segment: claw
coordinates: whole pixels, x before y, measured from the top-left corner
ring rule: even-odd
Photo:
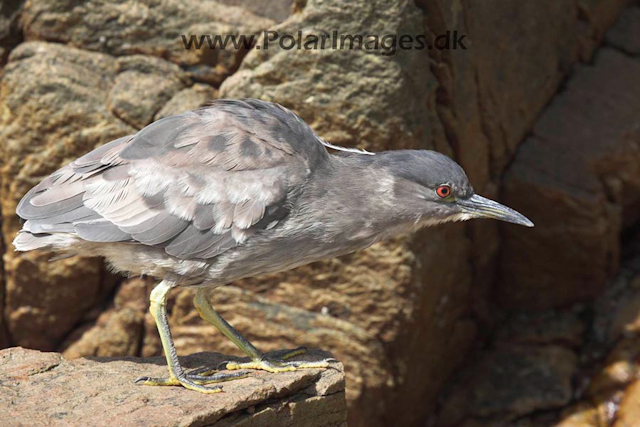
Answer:
[[[144,383],[150,380],[150,377],[143,376],[136,378],[134,381],[135,384]]]

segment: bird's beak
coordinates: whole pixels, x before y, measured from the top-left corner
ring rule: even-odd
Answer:
[[[466,199],[460,199],[456,200],[456,204],[460,206],[464,213],[476,218],[490,218],[530,227],[534,226],[533,222],[518,212],[508,207],[489,199],[474,194],[474,195]]]

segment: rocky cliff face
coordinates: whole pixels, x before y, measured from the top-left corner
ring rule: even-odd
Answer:
[[[508,422],[573,403],[575,378],[582,372],[577,356],[587,347],[579,336],[592,327],[588,316],[621,263],[621,234],[638,219],[638,122],[638,5],[623,10],[622,0],[468,1],[316,1],[292,2],[203,1],[191,4],[175,0],[92,4],[60,0],[30,0],[1,6],[0,65],[5,63],[0,84],[0,208],[2,214],[3,284],[0,288],[0,345],[63,351],[66,356],[155,356],[161,351],[154,324],[146,312],[150,281],[112,277],[98,260],[77,258],[48,263],[49,254],[15,254],[10,243],[20,224],[13,213],[19,198],[45,175],[104,142],[132,132],[161,117],[201,106],[213,97],[253,97],[275,101],[295,110],[324,138],[336,144],[371,149],[430,148],[452,155],[465,168],[477,192],[500,200],[527,214],[537,225],[533,231],[486,221],[447,225],[377,245],[359,253],[270,276],[245,280],[215,291],[211,297],[221,314],[264,350],[305,345],[330,350],[346,367],[350,426],[474,424],[481,421]],[[252,34],[267,29],[287,33],[339,30],[343,34],[424,34],[432,38],[451,29],[466,34],[467,50],[399,51],[391,57],[354,50],[286,50],[274,45],[267,50],[184,50],[180,34]],[[171,322],[180,354],[209,350],[237,355],[233,345],[197,318],[188,290],[172,295]],[[514,376],[525,369],[532,376],[510,384],[494,367],[505,362]],[[523,312],[546,330],[558,331],[558,336],[537,339]],[[482,343],[495,343],[496,349],[483,350]],[[604,36],[620,14],[618,24]]]

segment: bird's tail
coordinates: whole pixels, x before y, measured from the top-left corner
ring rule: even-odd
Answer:
[[[65,235],[56,234],[40,233],[34,234],[30,232],[21,230],[13,241],[13,245],[16,251],[29,251],[37,249],[53,249],[63,245],[66,240],[68,240]]]

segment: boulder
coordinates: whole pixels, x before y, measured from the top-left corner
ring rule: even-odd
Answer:
[[[531,129],[537,117],[557,91],[577,61],[588,61],[608,28],[612,25],[625,4],[625,0],[563,1],[547,0],[535,3],[483,1],[457,2],[437,0],[417,0],[416,4],[424,11],[424,32],[433,39],[448,30],[466,34],[467,50],[428,50],[433,63],[430,68],[437,81],[436,110],[438,121],[429,125],[435,130],[440,129],[456,159],[464,168],[478,193],[503,201],[500,190],[505,169],[511,162],[523,139]],[[494,298],[491,291],[496,277],[499,243],[506,238],[499,235],[497,223],[492,221],[472,221],[467,227],[471,245],[470,261],[474,272],[475,311],[480,319],[490,323],[495,313],[491,306]]]
[[[330,370],[308,369],[276,374],[259,371],[251,371],[248,377],[223,383],[223,393],[202,394],[179,387],[153,387],[134,384],[134,379],[140,376],[165,376],[167,372],[165,358],[83,358],[70,361],[55,353],[47,353],[19,348],[10,348],[0,351],[0,376],[2,383],[0,394],[0,416],[5,426],[43,425],[56,426],[82,425],[91,426],[177,426],[186,427],[215,426],[220,427],[245,426],[302,425],[312,427],[346,427],[346,410],[344,372],[341,364],[337,363]],[[180,359],[186,368],[191,369],[218,365],[230,358],[219,353],[199,353]],[[312,360],[326,357],[326,352],[312,351],[304,358]]]
[[[20,16],[20,12],[23,0],[8,0],[0,3],[0,68],[3,66],[11,49],[21,41],[21,34],[19,22]]]
[[[565,305],[594,298],[602,291],[606,279],[616,271],[619,259],[620,235],[623,229],[633,223],[640,212],[640,126],[637,101],[640,97],[640,61],[610,48],[604,48],[597,52],[594,64],[579,67],[563,92],[557,96],[537,121],[532,133],[521,145],[505,179],[504,200],[509,206],[526,213],[536,225],[529,234],[509,226],[503,228],[504,242],[501,249],[500,278],[495,294],[506,309],[514,311],[525,309],[531,310]]]
[[[620,407],[612,427],[632,427],[636,425],[640,419],[640,381],[636,380],[625,392],[624,397],[620,403]]]
[[[124,281],[117,289],[111,305],[103,312],[101,306],[96,307],[85,316],[82,323],[73,330],[59,347],[65,357],[71,359],[83,356],[115,357],[120,356],[135,356],[140,354],[145,331],[145,316],[148,311],[150,289],[154,281],[140,278],[132,278]]]
[[[615,26],[608,31],[605,36],[605,42],[617,49],[630,55],[636,56],[640,56],[640,6],[635,5],[628,8],[621,14],[619,19]]]
[[[477,356],[475,363],[469,365],[459,379],[459,386],[453,394],[448,397],[440,415],[437,425],[443,427],[459,425],[465,418],[491,420],[487,425],[505,425],[516,418],[538,411],[546,411],[561,407],[569,403],[572,397],[572,379],[577,367],[577,358],[574,352],[560,346],[553,345],[543,346],[520,345],[498,346]]]
[[[22,44],[12,52],[0,83],[1,98],[0,137],[7,142],[0,147],[0,181],[3,245],[7,249],[4,259],[5,280],[3,317],[0,317],[0,344],[9,345],[8,335],[14,344],[46,350],[70,346],[69,332],[75,330],[71,337],[78,338],[100,314],[118,279],[109,274],[100,260],[77,257],[48,263],[53,254],[13,252],[11,242],[20,226],[14,209],[25,192],[50,173],[79,156],[108,141],[135,131],[153,121],[154,115],[164,109],[194,108],[208,101],[215,89],[201,84],[193,86],[192,80],[180,67],[163,59],[142,55],[118,57],[69,47],[57,43],[29,42]],[[109,351],[105,342],[116,343],[102,334],[88,334],[97,340],[86,347],[87,336],[78,345],[88,351],[75,354],[97,354],[118,355],[140,350],[141,330],[132,325],[142,325],[145,307],[133,309],[130,313],[119,312],[112,320],[111,311],[100,318],[98,325],[121,325],[121,334],[131,334]]]
[[[14,210],[22,196],[48,174],[76,158],[80,154],[135,130],[113,116],[106,108],[107,98],[117,73],[116,62],[110,55],[76,49],[57,44],[34,42],[22,44],[11,53],[0,83],[0,163],[0,197],[4,246],[7,250],[4,256],[4,319],[13,344],[47,350],[54,349],[86,312],[110,293],[114,284],[101,260],[76,257],[49,263],[52,253],[15,253],[11,243],[21,226]]]
[[[182,69],[176,65],[162,59],[141,55],[132,55],[116,59],[117,75],[108,96],[107,107],[112,114],[133,127],[139,129],[149,124],[154,120],[154,116],[180,91],[184,89],[190,83],[190,79]]]
[[[156,114],[153,121],[166,117],[197,109],[206,105],[211,102],[214,98],[217,98],[217,91],[213,88],[205,84],[194,84],[193,86],[183,89],[175,94]]]
[[[277,23],[284,21],[292,14],[295,8],[295,1],[299,2],[301,0],[219,0],[217,2],[232,6],[239,6],[257,15],[271,19]]]
[[[626,261],[606,292],[590,305],[576,304],[567,309],[518,314],[504,321],[483,348],[478,348],[468,359],[474,361],[459,372],[441,396],[442,408],[431,420],[433,426],[444,427],[453,425],[468,427],[514,426],[521,427],[570,427],[633,426],[637,411],[637,380],[640,376],[640,279],[637,269],[638,257]]]
[[[73,0],[30,0],[25,5],[23,13],[23,32],[26,40],[43,40],[63,43],[89,50],[104,52],[117,56],[139,54],[161,57],[186,67],[196,79],[218,84],[236,69],[247,49],[211,49],[206,45],[199,49],[185,46],[182,35],[189,41],[190,36],[219,35],[251,35],[266,29],[273,24],[273,20],[258,16],[240,7],[226,5],[210,0],[189,3],[179,0],[146,0],[132,3],[126,0],[101,3],[79,3]]]

